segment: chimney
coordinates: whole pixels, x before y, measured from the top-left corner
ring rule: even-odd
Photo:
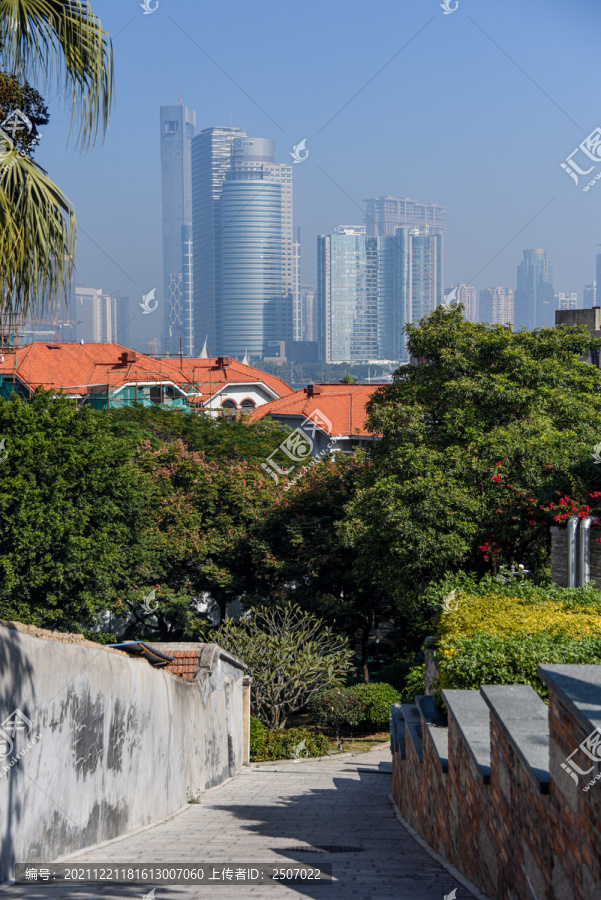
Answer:
[[[136,351],[127,350],[122,353],[120,357],[120,361],[122,365],[127,365],[136,362]]]
[[[231,358],[224,356],[217,356],[216,362],[217,368],[223,369],[227,366],[231,364]]]
[[[311,398],[322,394],[322,390],[321,385],[317,384],[310,384],[304,389],[307,396]]]

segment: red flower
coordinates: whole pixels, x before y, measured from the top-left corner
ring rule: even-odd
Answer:
[[[492,477],[492,481],[498,483],[501,481],[501,477],[500,475],[496,475]]]

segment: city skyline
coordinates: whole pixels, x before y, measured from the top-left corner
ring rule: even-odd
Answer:
[[[76,280],[128,294],[132,302],[132,332],[142,342],[159,337],[163,309],[145,317],[137,306],[145,294],[162,284],[160,213],[160,159],[156,149],[156,109],[161,105],[183,102],[198,111],[202,124],[243,122],[248,132],[276,138],[279,162],[290,162],[292,148],[306,137],[309,158],[295,166],[295,220],[303,235],[302,283],[316,285],[315,237],[343,221],[363,221],[363,198],[406,197],[447,207],[446,282],[471,284],[480,290],[492,285],[515,286],[514,272],[524,247],[545,247],[555,268],[555,288],[580,294],[595,278],[595,246],[600,240],[596,192],[580,193],[559,165],[596,125],[590,62],[595,21],[601,20],[601,9],[584,0],[575,0],[569,15],[559,3],[534,1],[526,7],[511,0],[503,6],[484,0],[475,11],[463,3],[453,16],[443,16],[438,7],[401,7],[384,1],[381,14],[395,25],[387,35],[374,25],[359,27],[355,15],[341,22],[337,4],[325,13],[325,24],[345,40],[333,42],[326,31],[320,33],[315,57],[315,33],[303,25],[295,30],[295,50],[291,61],[283,38],[293,16],[264,3],[265,28],[259,31],[246,12],[235,23],[220,9],[202,10],[188,0],[182,0],[168,13],[163,3],[152,17],[129,11],[114,0],[106,0],[101,11],[104,28],[114,36],[118,100],[105,143],[84,157],[64,148],[61,125],[67,112],[50,100],[51,119],[35,156],[75,204],[80,228]],[[576,65],[569,86],[543,49],[558,40]],[[234,53],[230,37],[241,29],[253,37]],[[272,60],[269,67],[251,65],[258,54]],[[579,15],[590,22],[589,34],[582,36]],[[329,82],[326,73],[338,69],[345,77]],[[157,57],[162,63],[148,71],[147,59]],[[288,72],[290,79],[273,78],[274,71]],[[402,113],[396,109],[396,97],[403,93]],[[467,112],[480,109],[478,124]],[[421,78],[411,78],[418,66]]]

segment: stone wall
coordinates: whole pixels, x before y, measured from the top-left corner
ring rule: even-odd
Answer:
[[[480,691],[442,691],[449,718],[444,719],[429,696],[416,697],[416,703],[392,706],[393,795],[405,819],[436,850],[492,900],[599,900],[601,896],[601,735],[594,730],[601,727],[601,666],[573,666],[539,665],[539,676],[549,689],[548,707],[529,685],[483,686]],[[589,785],[598,773],[600,780]]]
[[[145,660],[78,639],[68,644],[69,635],[29,634],[33,629],[0,626],[0,882],[11,877],[15,861],[46,861],[155,822],[184,806],[190,794],[194,796],[236,774],[248,759],[248,680],[242,663],[215,645],[157,645],[165,652],[185,652],[172,666],[182,677],[152,666]]]

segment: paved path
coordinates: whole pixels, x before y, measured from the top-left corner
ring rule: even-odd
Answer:
[[[203,795],[199,805],[192,805],[163,823],[108,843],[101,848],[72,856],[71,860],[110,863],[269,863],[284,867],[332,863],[335,882],[330,885],[222,885],[157,887],[151,900],[247,900],[283,900],[287,898],[317,898],[323,900],[440,900],[457,888],[456,900],[468,900],[472,895],[416,843],[397,819],[388,797],[391,790],[390,750],[387,744],[365,753],[319,761],[287,762],[253,765],[234,780]],[[46,889],[34,884],[0,890],[0,897],[34,900],[143,899],[149,890],[139,885],[105,888]]]

